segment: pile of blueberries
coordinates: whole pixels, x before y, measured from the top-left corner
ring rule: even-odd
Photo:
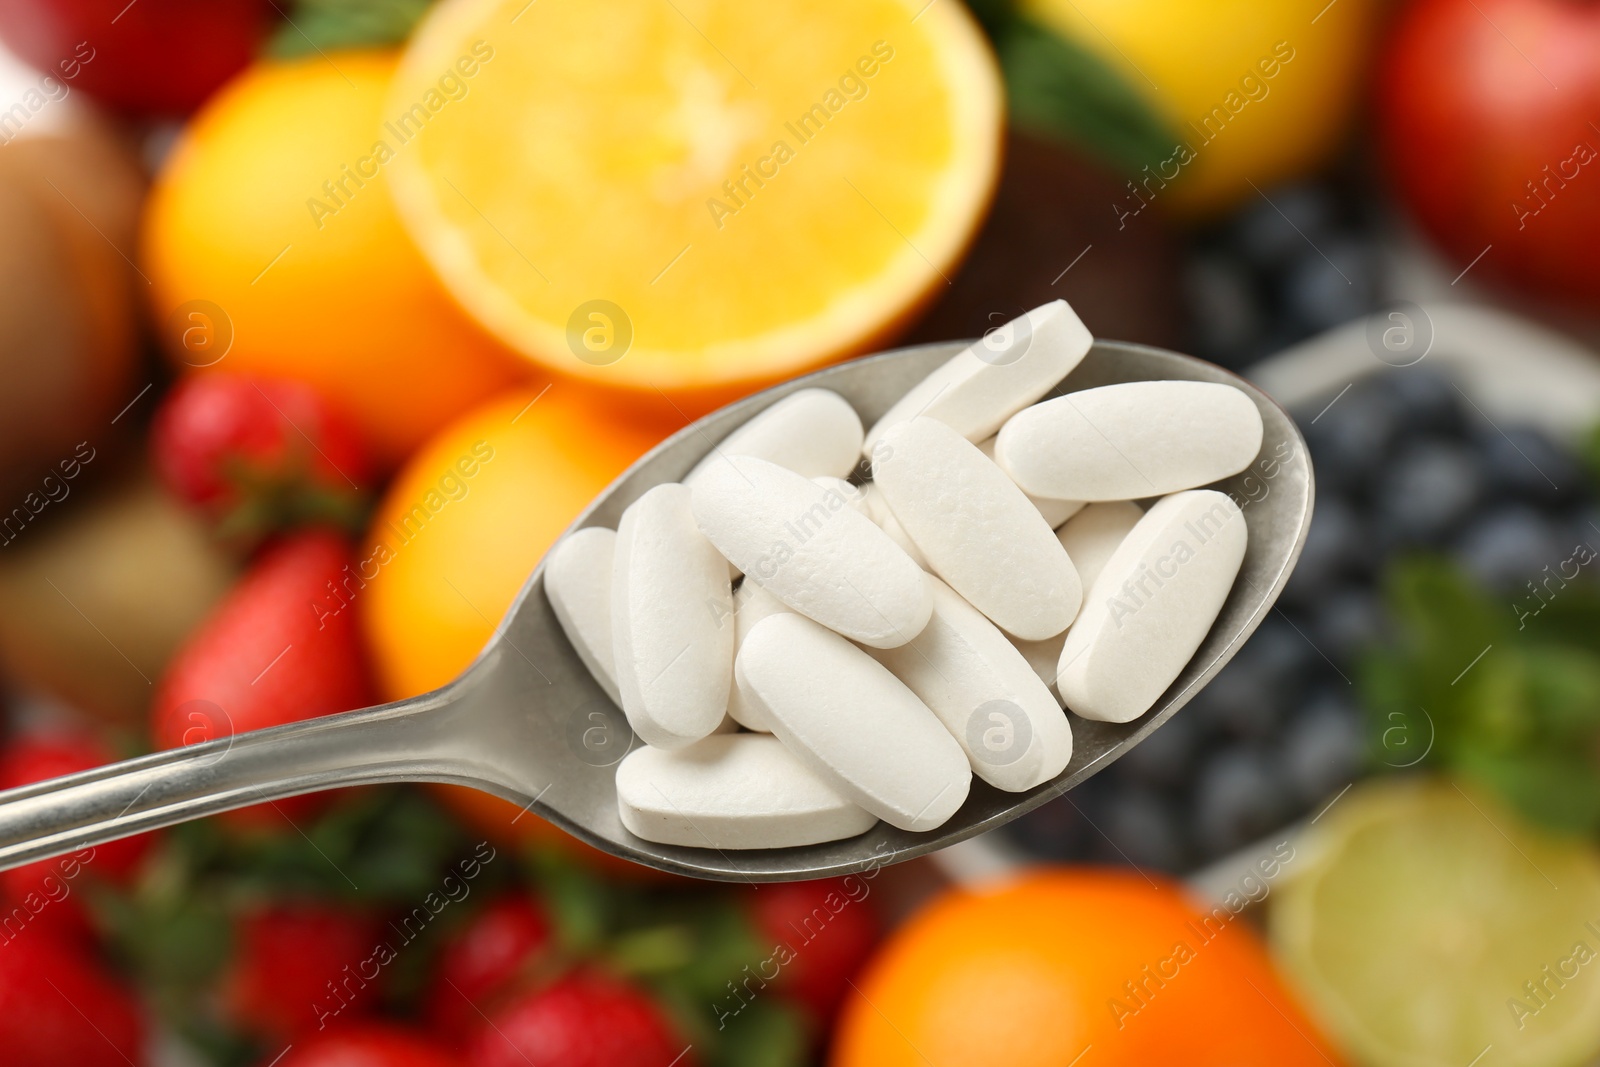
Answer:
[[[1234,213],[1192,236],[1183,278],[1192,327],[1192,354],[1233,369],[1242,369],[1294,343],[1377,309],[1382,301],[1383,261],[1373,236],[1383,224],[1368,182],[1360,173],[1336,173],[1314,181],[1266,188]]]
[[[1426,363],[1390,369],[1354,385],[1325,410],[1295,413],[1310,447],[1318,484],[1315,514],[1305,550],[1278,606],[1212,684],[1147,740],[1081,787],[1013,823],[1003,831],[1012,843],[1041,858],[1133,864],[1183,874],[1232,853],[1313,812],[1382,759],[1360,707],[1355,664],[1365,647],[1384,640],[1388,622],[1379,587],[1386,567],[1400,553],[1444,552],[1505,601],[1508,614],[1543,568],[1568,558],[1579,542],[1600,548],[1600,518],[1586,469],[1568,448],[1529,426],[1495,425],[1449,378]]]

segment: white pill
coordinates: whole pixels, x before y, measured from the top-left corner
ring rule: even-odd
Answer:
[[[1093,345],[1093,337],[1066,301],[1057,300],[1027,312],[964,349],[905,394],[867,433],[862,452],[870,460],[878,442],[889,428],[923,414],[941,421],[975,443],[993,435],[1009,417],[1048,394],[1082,359]]]
[[[689,488],[673,483],[655,486],[626,509],[619,525],[613,569],[612,610],[614,661],[622,707],[634,732],[647,743],[664,748],[680,747],[711,733],[725,717],[732,676],[734,628],[725,622],[732,617],[732,596],[726,561],[697,529],[690,503]]]
[[[907,831],[927,831],[945,823],[963,803],[970,787],[971,772],[965,754],[931,710],[888,670],[841,636],[797,614],[778,614],[757,624],[740,650],[735,669],[747,695],[764,707],[777,737],[805,765],[845,797],[894,826]]]
[[[1136,504],[1125,501],[1088,504],[1057,531],[1057,537],[1077,569],[1082,587],[1088,593],[1107,561],[1144,513]],[[1057,696],[1056,679],[1061,652],[1066,636],[1066,632],[1040,641],[1014,641],[1017,647],[1042,680],[1046,682]]]
[[[1047,687],[1055,699],[1060,703],[1060,697],[1055,681],[1062,647],[1066,636],[1066,632],[1052,637],[1037,641],[1028,641],[1012,638],[1012,642],[1037,676]]]
[[[1058,539],[1073,561],[1085,590],[1091,589],[1106,564],[1123,541],[1145,514],[1139,506],[1128,501],[1090,503],[1057,531]]]
[[[615,780],[622,824],[636,836],[663,844],[720,849],[791,847],[853,837],[871,828],[878,820],[815,776],[774,737],[755,734],[715,735],[673,752],[644,746],[628,754],[618,766]]]
[[[877,526],[849,505],[844,497],[778,465],[752,457],[735,457],[708,469],[692,491],[693,513],[706,537],[747,576],[794,610],[860,643],[890,648],[912,639],[927,622],[933,602],[925,573]]]
[[[887,430],[874,460],[874,480],[894,514],[921,551],[933,571],[998,626],[1017,637],[1036,641],[1060,633],[1073,621],[1082,599],[1081,585],[1073,563],[1040,513],[1006,474],[952,428],[932,418],[919,417]]]
[[[772,462],[809,478],[826,475],[844,478],[852,472],[862,450],[863,432],[860,418],[847,400],[830,390],[810,388],[794,392],[750,419],[718,444],[683,480],[693,487],[707,470],[733,456],[751,456]]]
[[[933,711],[966,753],[973,773],[998,788],[1009,791],[1025,791],[1053,778],[1066,768],[1073,751],[1070,723],[1052,694],[1012,643],[985,617],[942,582],[934,580],[934,615],[919,636],[903,647],[871,653]]]
[[[864,497],[866,501],[868,516],[921,568],[928,569],[927,561],[910,537],[893,514],[878,487],[869,481],[864,488]]]
[[[813,483],[827,491],[836,492],[853,508],[870,519],[873,517],[863,489],[841,478],[830,476],[821,476],[812,478]]]
[[[745,581],[734,593],[735,654],[756,624],[766,618],[789,610],[783,603],[752,581]],[[730,693],[728,711],[731,718],[747,729],[762,732],[770,732],[770,723],[759,705],[747,698],[739,685],[736,677]]]
[[[1026,492],[1041,496],[1095,501],[1126,500],[1157,496],[1206,485],[1246,469],[1259,453],[1264,432],[1261,415],[1249,395],[1227,384],[1185,381],[1150,381],[1117,384],[1075,392],[1031,407],[1010,418],[997,437],[996,460]]]
[[[1247,538],[1244,514],[1225,493],[1197,489],[1162,498],[1143,516],[1107,561],[1085,601],[1082,613],[1065,640],[1058,671],[1058,688],[1067,707],[1085,718],[1127,723],[1145,713],[1179,675],[1207,634],[1229,593],[1242,562]]]
[[[1057,500],[1041,497],[1036,497],[1025,493],[1053,530],[1058,528],[1085,506],[1083,501]],[[995,460],[995,437],[990,437],[979,443],[978,447],[991,462]]]
[[[563,630],[589,672],[612,700],[620,706],[621,700],[615,676],[611,607],[612,572],[617,532],[606,528],[592,527],[574,532],[563,538],[552,548],[545,562],[544,585],[547,598]]]

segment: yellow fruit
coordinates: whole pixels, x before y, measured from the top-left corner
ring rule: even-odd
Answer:
[[[548,547],[595,495],[671,429],[621,421],[585,390],[570,383],[555,383],[546,392],[514,390],[461,417],[421,449],[395,478],[376,514],[357,572],[367,584],[355,593],[382,692],[391,700],[422,693],[449,682],[469,664],[489,640],[516,595]]]
[[[447,297],[397,221],[383,169],[370,159],[396,57],[390,52],[361,52],[255,65],[218,94],[187,128],[158,179],[144,224],[144,269],[153,284],[155,313],[176,364],[297,378],[311,383],[355,416],[380,458],[395,463],[447,421],[515,379],[519,361],[477,328]]]
[[[1374,1067],[1452,1067],[1479,1061],[1515,1067],[1559,1067],[1595,1063],[1600,1053],[1600,986],[1593,974],[1600,944],[1600,855],[1588,839],[1554,837],[1531,828],[1491,797],[1443,780],[1393,778],[1357,786],[1301,839],[1308,860],[1274,899],[1269,918],[1274,947],[1314,1009],[1361,1063]]]
[[[404,223],[455,297],[505,342],[554,370],[655,395],[741,389],[867,349],[944,283],[979,220],[996,177],[1001,110],[997,71],[983,38],[961,4],[903,0],[778,0],[754,5],[723,0],[620,0],[605,4],[528,3],[524,0],[444,0],[413,37],[386,105],[384,136],[396,149],[388,168]]]
[[[1251,182],[1262,189],[1317,168],[1338,147],[1357,99],[1367,48],[1373,38],[1374,0],[1219,0],[1210,4],[1185,0],[1024,0],[1024,7],[1037,18],[1111,65],[1173,130],[1176,141],[1188,145],[1192,159],[1177,153],[1162,173],[1179,175],[1165,189],[1160,179],[1139,190],[1142,197],[1181,211],[1210,212],[1255,195]],[[1124,209],[1136,210],[1140,203],[1130,197]]]

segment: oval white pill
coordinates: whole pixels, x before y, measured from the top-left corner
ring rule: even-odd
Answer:
[[[779,739],[805,765],[844,796],[895,827],[910,831],[928,831],[946,822],[964,802],[970,787],[971,771],[965,754],[931,710],[885,668],[844,638],[797,614],[778,614],[757,624],[740,650],[735,669],[746,694],[763,706]]]
[[[830,476],[819,476],[811,480],[826,491],[837,492],[853,509],[871,519],[872,515],[863,489],[841,478]]]
[[[734,592],[735,653],[758,623],[769,616],[789,611],[783,603],[752,581],[746,581]],[[748,729],[761,732],[770,732],[770,723],[761,707],[745,695],[735,678],[729,697],[728,712],[733,720]]]
[[[997,438],[996,460],[1025,492],[1041,496],[1096,501],[1126,500],[1157,496],[1206,485],[1246,469],[1259,453],[1264,431],[1260,412],[1247,394],[1227,384],[1185,381],[1148,381],[1117,384],[1071,393],[1022,410],[1005,424]]]
[[[870,460],[878,442],[889,428],[923,414],[941,421],[974,443],[993,435],[1009,417],[1049,393],[1082,359],[1093,345],[1093,337],[1066,301],[1057,300],[1030,311],[967,347],[907,392],[866,434],[862,453]]]
[[[1070,519],[1057,532],[1057,537],[1077,569],[1082,587],[1087,595],[1105,564],[1145,512],[1129,501],[1090,503]],[[1059,699],[1056,681],[1061,651],[1066,638],[1066,632],[1041,641],[1014,641],[1017,647],[1038,675]]]
[[[1105,564],[1065,642],[1059,663],[1058,688],[1067,707],[1083,717],[1125,723],[1144,714],[1180,674],[1210,629],[1238,574],[1248,537],[1243,513],[1225,493],[1197,489],[1162,498],[1142,517]]]
[[[1123,541],[1144,516],[1144,511],[1130,500],[1088,504],[1057,532],[1058,539],[1073,561],[1085,590],[1091,589],[1106,564]]]
[[[868,515],[921,569],[928,569],[927,561],[910,537],[893,514],[878,487],[869,481],[864,488],[864,496]]]
[[[690,505],[691,490],[673,482],[653,487],[624,511],[617,533],[611,605],[615,670],[623,709],[632,728],[646,743],[665,748],[679,747],[710,734],[724,718],[731,684],[733,655],[732,594],[726,561],[698,530]]]
[[[1061,500],[1033,496],[1025,493],[1053,530],[1058,528],[1085,506],[1083,501]],[[979,443],[978,447],[990,461],[995,461],[995,437],[990,437]]]
[[[1014,645],[985,617],[942,582],[934,581],[934,613],[923,633],[903,647],[871,653],[928,706],[965,751],[973,772],[997,788],[1009,791],[1025,791],[1053,778],[1066,768],[1073,752],[1070,723],[1052,694]]]
[[[887,430],[874,460],[874,480],[894,514],[925,557],[930,569],[997,625],[1016,637],[1036,641],[1058,634],[1071,623],[1082,601],[1082,588],[1071,559],[1036,508],[1006,474],[953,429],[932,418],[920,417]]]
[[[616,787],[622,824],[636,836],[663,844],[724,849],[791,847],[853,837],[871,828],[878,820],[820,780],[769,734],[714,735],[675,752],[643,746],[628,754],[616,769]]]
[[[707,470],[692,492],[694,515],[707,538],[747,576],[792,609],[854,640],[876,647],[893,647],[912,639],[927,623],[933,600],[924,572],[881,529],[849,505],[841,493],[822,488],[800,475],[762,459],[734,456]]]
[[[592,527],[570,533],[556,544],[545,561],[544,586],[547,598],[564,632],[595,680],[615,703],[622,704],[615,676],[611,608],[612,571],[617,532],[606,528]]]
[[[692,487],[706,470],[732,456],[751,456],[772,462],[809,478],[826,475],[843,478],[851,474],[863,446],[863,430],[860,418],[848,401],[828,389],[808,388],[792,393],[751,418],[718,444],[683,480]]]

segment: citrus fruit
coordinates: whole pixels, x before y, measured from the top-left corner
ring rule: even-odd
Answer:
[[[153,285],[154,311],[174,362],[181,367],[208,366],[308,381],[355,418],[381,459],[395,463],[442,424],[515,379],[519,361],[480,330],[447,297],[398,223],[387,188],[386,169],[375,150],[384,96],[396,61],[388,52],[344,52],[302,61],[257,63],[224,89],[188,125],[157,180],[144,222],[144,270]]]
[[[978,29],[960,4],[904,0],[780,0],[755,6],[724,0],[623,0],[610,4],[529,4],[524,0],[446,0],[418,27],[386,105],[384,135],[397,145],[389,173],[404,223],[454,296],[508,345],[561,372],[647,393],[705,394],[787,377],[831,358],[864,351],[945,284],[984,209],[996,176],[1002,108],[996,66]]]
[[[1483,1063],[1548,1067],[1592,1062],[1600,1050],[1600,859],[1589,843],[1540,837],[1489,798],[1442,781],[1412,780],[1362,786],[1331,808],[1305,840],[1306,864],[1279,892],[1270,914],[1273,942],[1314,1010],[1363,1062],[1380,1067],[1461,1067],[1483,1056]]]
[[[584,506],[672,427],[625,421],[603,406],[590,391],[560,382],[545,390],[513,390],[462,416],[422,447],[396,476],[376,513],[357,571],[364,584],[350,596],[362,622],[383,697],[397,699],[435,689],[459,675],[481,651],[542,555]],[[498,797],[465,787],[438,785],[432,791],[458,815],[498,843],[550,844],[614,873],[646,870],[590,848],[547,822]]]
[[[1138,174],[1139,194],[1129,193],[1120,210],[1137,211],[1146,200],[1192,214],[1225,208],[1274,184],[1316,170],[1339,147],[1358,99],[1365,53],[1374,38],[1374,0],[1227,0],[1200,5],[1188,0],[1025,0],[1024,9],[1109,65],[1172,131],[1174,143],[1188,148]]]
[[[547,548],[589,502],[668,430],[618,418],[589,392],[566,382],[545,390],[513,390],[464,415],[429,441],[395,477],[376,513],[357,568],[361,586],[348,596],[360,614],[383,695],[394,700],[435,689],[456,677],[481,651]]]
[[[1132,871],[1061,868],[1030,873],[987,890],[949,890],[895,932],[857,980],[846,1002],[830,1060],[833,1067],[963,1067],[1002,1064],[1012,1067],[1093,1067],[1167,1063],[1198,1067],[1324,1067],[1337,1061],[1284,990],[1247,922],[1225,907],[1204,913],[1176,885]]]

